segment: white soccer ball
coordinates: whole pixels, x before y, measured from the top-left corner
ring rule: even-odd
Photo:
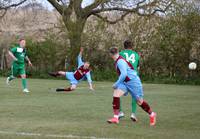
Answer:
[[[191,70],[195,70],[197,68],[197,64],[195,62],[191,62],[190,64],[189,62],[189,69]]]

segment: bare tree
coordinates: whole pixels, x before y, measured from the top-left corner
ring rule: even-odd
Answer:
[[[85,24],[87,20],[90,16],[95,16],[110,24],[114,24],[124,19],[128,14],[133,14],[131,13],[137,14],[141,16],[149,16],[153,15],[157,13],[164,13],[171,5],[174,0],[96,0],[91,4],[87,6],[83,7],[82,5],[84,0],[47,0],[60,14],[67,29],[71,47],[71,52],[72,52],[70,56],[73,60],[77,54],[79,49],[80,46],[81,48],[81,36],[83,32]],[[109,13],[113,12],[117,13],[117,17],[113,19],[110,18]],[[71,64],[74,64],[74,61],[70,61]]]
[[[20,1],[16,0],[0,0],[0,18],[2,18],[6,13],[9,8],[16,7],[26,2],[28,0],[18,0]]]

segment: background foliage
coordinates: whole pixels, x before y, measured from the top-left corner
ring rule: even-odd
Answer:
[[[128,38],[134,42],[134,50],[140,54],[141,58],[140,75],[144,81],[163,83],[185,83],[200,84],[199,80],[200,74],[200,12],[198,8],[194,6],[187,6],[187,8],[178,8],[164,16],[141,17],[133,15],[128,16],[125,20],[114,25],[110,25],[92,16],[86,25],[82,37],[82,45],[85,49],[84,56],[84,60],[87,60],[91,62],[93,71],[93,80],[116,80],[116,75],[113,66],[113,62],[109,57],[108,53],[108,48],[112,46],[116,46],[123,50],[123,41]],[[58,24],[59,27],[56,32],[50,29],[47,31],[44,39],[39,41],[35,40],[30,37],[27,37],[28,54],[35,67],[27,69],[29,76],[33,77],[48,78],[47,71],[64,70],[69,70],[69,61],[71,53],[67,32],[61,20]],[[197,70],[191,72],[188,68],[188,64],[192,61],[196,62],[198,66]],[[5,75],[7,74],[7,70],[5,71],[0,71]]]

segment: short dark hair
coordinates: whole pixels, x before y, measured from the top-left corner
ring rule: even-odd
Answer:
[[[133,46],[132,42],[130,40],[126,40],[125,42],[124,40],[124,48],[127,49],[134,47]]]
[[[20,42],[26,39],[22,38],[19,38],[19,42]]]
[[[117,54],[119,52],[117,47],[112,47],[109,49],[109,53],[113,55]]]

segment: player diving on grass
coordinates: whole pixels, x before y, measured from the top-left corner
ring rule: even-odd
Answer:
[[[66,88],[62,89],[64,88],[57,88],[56,90],[57,92],[61,91],[65,91],[67,92],[75,90],[79,82],[86,79],[88,81],[89,87],[90,90],[94,90],[93,88],[91,76],[90,71],[91,73],[90,68],[90,63],[88,61],[84,62],[83,63],[82,56],[83,52],[83,48],[80,48],[80,52],[77,59],[78,61],[78,67],[76,71],[74,72],[56,71],[58,72],[49,72],[49,75],[52,76],[56,77],[61,76],[65,77],[66,79],[70,81],[71,85],[70,87]]]
[[[137,101],[137,103],[143,110],[149,114],[150,120],[150,125],[152,126],[156,124],[156,113],[152,111],[149,105],[143,98],[143,91],[142,84],[139,77],[137,75],[136,71],[134,71],[134,67],[127,61],[121,56],[120,56],[117,48],[115,47],[114,47],[109,50],[109,51],[111,58],[115,61],[114,66],[115,64],[115,68],[119,76],[117,81],[114,83],[113,87],[114,91],[113,96],[113,109],[114,117],[108,120],[107,122],[110,123],[119,123],[119,119],[120,103],[120,97],[124,95],[125,93],[129,92],[133,98]]]
[[[18,44],[14,47],[9,50],[8,53],[9,55],[13,60],[11,68],[11,75],[7,78],[6,82],[9,86],[10,81],[11,81],[16,78],[16,77],[20,75],[20,76],[22,80],[22,84],[24,94],[25,93],[29,93],[29,90],[27,88],[26,73],[25,68],[25,60],[27,60],[30,67],[31,65],[32,67],[32,64],[26,53],[26,48],[25,50],[26,43],[25,39],[20,39]]]
[[[124,40],[124,50],[122,50],[119,54],[129,62],[130,62],[134,69],[137,73],[138,76],[139,74],[138,70],[139,68],[139,60],[140,58],[137,52],[133,51],[133,46],[131,41],[130,40],[126,40],[125,42]],[[131,102],[132,107],[132,111],[131,116],[132,121],[135,122],[137,121],[136,114],[136,110],[137,106],[136,101],[133,97],[132,99],[132,104]],[[121,99],[120,100],[120,109],[119,118],[125,117],[124,116],[124,114],[122,110],[122,106]]]

